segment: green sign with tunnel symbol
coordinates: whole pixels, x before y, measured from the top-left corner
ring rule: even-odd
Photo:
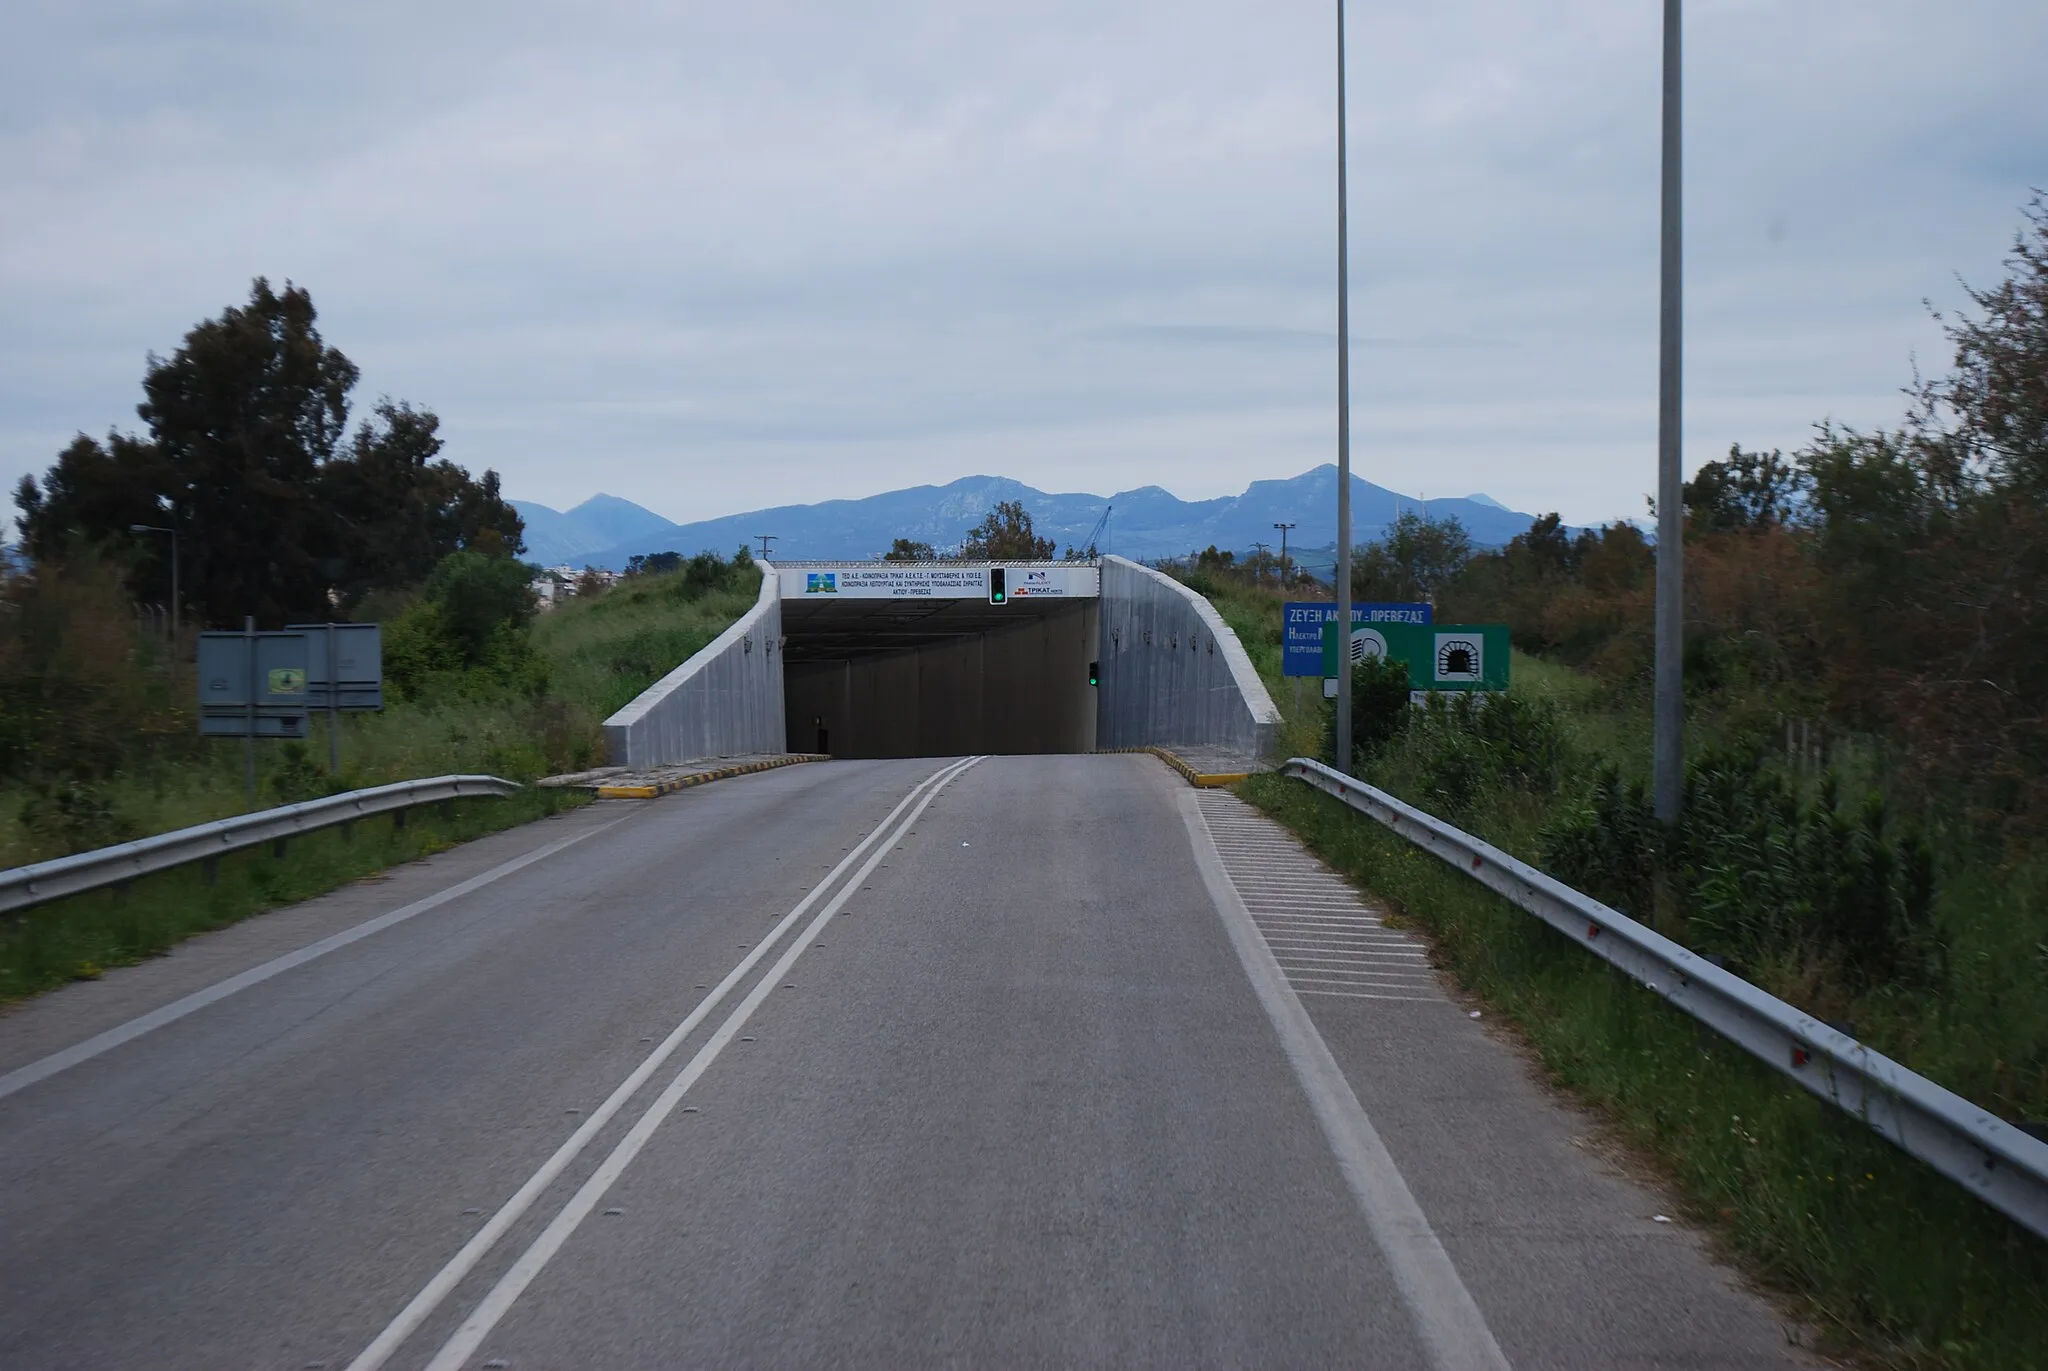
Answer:
[[[1355,663],[1374,656],[1385,656],[1408,663],[1411,689],[1418,691],[1501,691],[1509,686],[1510,648],[1508,627],[1500,624],[1419,624],[1383,622],[1355,624],[1350,641],[1350,661]],[[1333,681],[1337,674],[1338,625],[1333,622],[1323,626],[1323,676]]]

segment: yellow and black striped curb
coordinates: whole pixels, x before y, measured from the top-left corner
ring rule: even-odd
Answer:
[[[790,754],[777,757],[698,772],[644,784],[601,784],[594,787],[596,796],[601,799],[649,799],[701,784],[804,762],[830,760],[825,754]]]
[[[1226,787],[1248,779],[1252,772],[1201,772],[1184,759],[1166,748],[1149,746],[1102,749],[1097,751],[1112,753],[1146,753],[1156,756],[1182,775],[1196,788],[1215,788]]]

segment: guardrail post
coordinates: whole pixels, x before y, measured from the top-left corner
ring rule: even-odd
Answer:
[[[287,849],[288,838],[280,837],[273,840],[271,847],[271,855],[273,859],[281,859],[285,857]]]
[[[204,882],[209,887],[216,886],[218,882],[220,869],[220,859],[217,855],[203,858],[201,863]]]
[[[393,833],[404,831],[407,825],[407,817],[409,810],[403,807],[393,811]]]

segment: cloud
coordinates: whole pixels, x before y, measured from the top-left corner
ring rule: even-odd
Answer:
[[[1193,499],[1306,469],[1334,453],[1334,61],[1327,4],[1179,3],[563,4],[286,6],[133,2],[13,9],[0,27],[0,480],[41,468],[74,430],[130,424],[145,356],[244,295],[256,273],[310,287],[327,337],[364,367],[363,403],[384,392],[437,410],[459,461],[500,469],[510,493],[562,506],[604,488],[681,519],[998,470],[1059,489],[1166,487]],[[1434,6],[1351,6],[1354,447],[1361,472],[1408,491],[1470,491],[1584,521],[1639,513],[1655,448],[1658,32],[1654,5],[1449,0]],[[2048,15],[2017,0],[1935,9],[1896,0],[1696,3],[1688,10],[1688,460],[1744,445],[1793,446],[1824,416],[1869,425],[1896,419],[1911,359],[1946,360],[1920,302],[1958,303],[1954,274],[1993,281],[2048,139],[2035,84]]]

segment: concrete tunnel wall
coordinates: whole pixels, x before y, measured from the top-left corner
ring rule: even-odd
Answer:
[[[1101,600],[1078,600],[1017,626],[875,657],[791,665],[785,674],[778,578],[766,563],[756,606],[708,645],[604,723],[611,764],[643,769],[697,758],[816,749],[815,719],[825,717],[830,752],[847,757],[1063,752],[1152,745],[1214,748],[1266,760],[1276,752],[1280,714],[1234,634],[1207,601],[1168,576],[1111,555],[1101,560]],[[1089,661],[1100,661],[1100,689],[1087,687]]]
[[[1088,685],[1087,670],[1098,649],[1098,602],[1082,599],[1009,628],[959,637],[894,653],[834,661],[788,664],[785,669],[786,745],[792,751],[819,751],[818,720],[823,720],[827,751],[838,757],[946,756],[979,753],[1065,753],[1093,751],[1097,731],[1095,690]]]
[[[1097,731],[1098,747],[1189,746],[1222,749],[1250,759],[1271,759],[1277,751],[1280,713],[1236,636],[1205,598],[1164,574],[1121,557],[1105,556],[1101,561],[1101,681]]]
[[[697,758],[783,751],[785,733],[779,581],[774,567],[761,561],[762,585],[755,606],[707,645],[603,723],[609,761],[614,765],[643,769]]]

